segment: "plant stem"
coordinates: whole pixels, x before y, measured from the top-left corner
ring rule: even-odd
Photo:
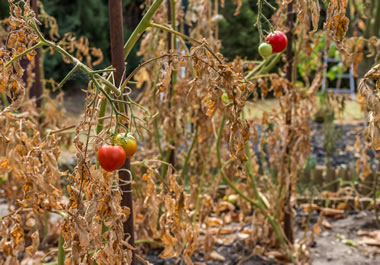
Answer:
[[[224,181],[243,198],[255,206],[260,208],[260,206],[258,202],[253,200],[241,192],[229,178],[224,174],[223,167],[221,160],[220,144],[221,138],[222,133],[224,128],[226,118],[223,114],[222,118],[217,137],[216,146],[217,159],[218,163],[218,167],[222,176]]]
[[[165,179],[167,172],[169,164],[170,164],[169,161],[172,155],[173,149],[169,147],[166,153],[166,155],[164,161],[166,163],[163,163],[161,173],[161,178],[164,179]],[[172,143],[172,138],[170,138],[169,141],[169,143]]]
[[[199,45],[204,45],[205,48],[221,65],[223,62],[215,53],[207,44],[208,43],[203,43],[190,37],[179,32],[169,28],[170,27],[162,26],[162,25],[151,22],[150,25],[152,27],[160,29],[174,34],[180,37],[191,41]]]
[[[246,80],[247,78],[247,80],[251,78],[260,68],[266,64],[271,57],[269,57],[265,58],[263,61],[259,62],[261,63],[259,64],[249,72],[248,73],[245,77]]]
[[[107,105],[108,101],[106,99],[102,99],[101,104],[100,102],[100,107],[98,115],[99,120],[96,129],[96,134],[98,134],[103,130],[104,126],[104,121],[103,119],[99,119],[105,116]],[[106,93],[110,93],[110,89],[108,88],[106,88]]]
[[[18,54],[11,59],[10,61],[5,64],[5,67],[7,67],[16,60],[21,58],[21,57],[34,50],[44,45],[45,43],[42,41],[40,41],[40,42],[29,48],[22,52],[23,53]]]
[[[262,26],[261,21],[260,19],[262,15],[263,17],[262,10],[262,0],[258,0],[257,3],[258,10],[257,19],[255,24],[257,27],[259,32],[260,42],[260,43],[263,42],[264,36],[263,32],[262,31]]]
[[[171,26],[173,30],[176,30],[176,0],[170,0],[171,12]],[[172,49],[176,50],[176,36],[177,35],[173,34],[172,41]]]
[[[43,234],[43,239],[45,240],[48,234],[49,230],[49,212],[47,211],[45,211],[44,216]]]
[[[265,203],[263,203],[263,200],[260,194],[257,189],[256,181],[254,177],[254,172],[252,162],[252,155],[251,155],[249,142],[248,140],[245,144],[245,147],[248,160],[246,164],[247,171],[251,181],[251,185],[256,199],[262,206],[266,208]]]
[[[102,83],[108,88],[118,97],[120,97],[122,94],[120,90],[112,83],[106,79],[102,77],[98,74],[94,74],[94,77],[100,80],[101,82]],[[122,111],[124,110],[120,109],[121,112],[124,112]],[[116,81],[115,83],[117,84]]]
[[[269,72],[278,62],[280,60],[281,56],[284,53],[280,52],[282,53],[277,54],[271,62],[264,68],[258,73],[260,74],[265,74]]]
[[[110,103],[113,110],[116,114],[116,117],[121,116],[128,120],[129,118],[123,113],[116,109],[115,105],[113,104],[113,100],[110,95],[109,92],[104,90],[97,80],[97,79],[106,86],[106,90],[108,89],[112,89],[116,95],[120,95],[119,90],[111,83],[106,79],[98,74],[93,72],[90,68],[85,65],[61,47],[53,42],[46,40],[42,35],[37,26],[34,20],[30,25],[32,29],[33,29],[40,39],[40,42],[37,44],[48,46],[53,49],[57,51],[64,56],[71,62],[78,66],[82,70],[91,78],[95,85],[98,90],[101,91]],[[8,64],[15,59],[14,57]],[[116,119],[117,124],[120,122]],[[104,112],[106,107],[104,106]],[[106,103],[103,104],[106,105]],[[99,122],[102,123],[102,121]],[[102,116],[101,118],[105,115]]]
[[[9,106],[9,104],[6,93],[5,92],[1,92],[0,95],[3,102],[4,106],[5,107]]]
[[[171,25],[172,29],[176,31],[176,0],[170,0],[170,12],[171,10],[170,17]],[[174,89],[177,79],[177,72],[175,67],[173,67],[173,71],[172,71],[170,92],[171,100],[172,101],[175,94],[175,89]],[[167,41],[171,41],[171,45],[168,45],[168,47],[176,52],[177,51],[176,34],[172,34],[170,33],[168,34],[170,37],[172,39]],[[171,58],[168,59],[171,60]]]
[[[168,27],[158,24],[151,22],[150,25],[152,27],[165,31],[172,33],[184,39],[188,40],[197,44],[200,45],[203,43],[190,37],[186,35],[172,29]]]
[[[294,258],[284,238],[284,235],[279,224],[273,217],[269,215],[263,204],[258,201],[254,201],[237,188],[235,184],[226,176],[223,170],[221,159],[220,147],[220,143],[221,137],[224,127],[226,117],[223,115],[217,136],[216,147],[218,166],[223,179],[227,184],[231,188],[239,195],[244,199],[260,210],[260,211],[269,222],[271,225],[275,233],[277,238],[280,242],[283,247],[286,251],[289,257],[293,262]]]
[[[73,73],[77,70],[79,69],[79,64],[76,64],[71,70],[58,85],[58,88],[62,88],[62,87]]]
[[[58,265],[64,265],[65,261],[65,251],[63,247],[64,243],[64,239],[62,234],[61,232],[59,236],[58,251]]]
[[[150,22],[154,14],[161,4],[162,4],[163,0],[156,0],[148,10],[136,28],[133,32],[128,40],[124,46],[124,59],[127,59],[128,56],[137,41],[146,29],[150,26]]]

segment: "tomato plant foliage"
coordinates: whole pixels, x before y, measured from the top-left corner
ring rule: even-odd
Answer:
[[[249,29],[258,33],[257,44],[252,47],[252,58],[242,58],[231,52],[229,60],[223,56],[219,36],[220,13],[231,11],[222,8],[237,6],[235,19],[239,19],[238,10],[243,14],[247,1],[220,1],[220,5],[212,6],[209,1],[191,0],[185,14],[181,1],[171,1],[171,10],[159,0],[146,2],[148,11],[125,45],[125,59],[141,36],[138,54],[144,60],[119,84],[113,83],[113,67],[94,70],[104,57],[100,50],[90,45],[87,38],[65,34],[59,39],[54,19],[40,10],[41,16],[36,16],[27,1],[9,1],[10,17],[4,22],[0,32],[0,89],[1,97],[0,124],[0,176],[6,180],[0,186],[12,208],[11,212],[0,219],[0,264],[21,264],[21,255],[27,259],[41,259],[39,251],[48,237],[61,238],[57,263],[63,264],[62,255],[68,264],[132,264],[132,252],[143,251],[144,247],[135,249],[128,244],[128,234],[124,238],[123,222],[135,216],[136,238],[141,242],[148,242],[162,246],[161,258],[182,256],[187,264],[192,264],[191,256],[200,248],[208,258],[219,240],[215,228],[219,231],[232,222],[252,222],[245,243],[256,246],[261,255],[272,255],[275,248],[278,258],[300,264],[310,264],[307,241],[297,246],[285,238],[284,217],[293,211],[293,200],[286,200],[295,188],[299,174],[305,167],[310,150],[310,121],[315,110],[315,96],[323,80],[323,66],[318,59],[323,48],[329,49],[332,40],[342,59],[342,65],[353,64],[355,70],[363,57],[366,46],[374,57],[379,55],[378,38],[347,37],[348,21],[346,15],[347,1],[331,0],[327,8],[328,15],[323,31],[318,31],[320,1],[293,0],[298,22],[293,33],[294,44],[293,73],[286,78],[284,73],[289,70],[284,52],[286,42],[282,32],[287,32],[287,1],[257,1],[257,14]],[[68,120],[62,107],[62,93],[53,100],[45,89],[43,106],[38,109],[29,94],[33,81],[34,58],[37,49],[43,49],[46,61],[53,52],[71,67],[64,79],[50,82],[59,88],[79,70],[87,76],[86,101],[81,118],[75,122]],[[378,100],[370,88],[372,81],[379,87],[379,66],[374,66],[361,84],[361,91],[371,109],[369,134],[375,149],[379,148],[377,118]],[[263,102],[270,93],[277,99],[279,107],[270,112],[263,111],[261,117],[249,117],[249,105],[258,103],[260,91]],[[135,198],[135,211],[121,206],[122,194],[121,185],[131,185]],[[125,183],[118,177],[125,159],[131,157],[132,181]],[[73,169],[63,172],[59,165],[60,158],[67,153],[76,160]],[[259,42],[270,45],[274,54],[265,49],[264,59],[257,62]],[[62,221],[49,230],[48,213],[61,214]],[[140,97],[131,98],[131,83],[141,90]],[[191,27],[190,37],[181,33],[181,25],[186,24]],[[264,41],[269,32],[275,32],[281,39]],[[46,23],[54,30],[40,31],[40,22]],[[366,175],[369,171],[362,159],[359,164]],[[26,68],[20,59],[30,61]],[[308,61],[313,61],[313,67],[308,67]],[[94,16],[89,8],[85,13]],[[87,8],[83,2],[78,7]],[[298,84],[301,77],[304,85]]]

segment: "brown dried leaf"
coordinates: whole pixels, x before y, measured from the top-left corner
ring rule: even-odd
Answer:
[[[320,225],[319,224],[315,224],[313,227],[313,234],[315,235],[319,235],[321,233],[322,229]]]
[[[218,253],[219,252],[213,251],[210,254],[210,258],[216,261],[224,262],[225,261],[225,257]]]
[[[325,219],[323,219],[321,223],[325,228],[330,229],[332,228],[332,225]]]

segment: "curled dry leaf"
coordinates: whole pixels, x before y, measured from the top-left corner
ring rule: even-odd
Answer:
[[[348,29],[349,19],[345,16],[348,0],[331,0],[328,7],[327,12],[327,20],[324,24],[324,28],[335,43],[338,50],[345,54],[347,53],[344,47],[344,43],[343,43],[345,35]]]

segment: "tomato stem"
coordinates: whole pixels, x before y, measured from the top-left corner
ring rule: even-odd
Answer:
[[[195,39],[180,32],[174,30],[166,26],[165,26],[151,22],[150,25],[152,27],[168,32],[173,33],[173,34],[178,36],[182,38],[190,41],[196,44],[201,45],[203,43]]]
[[[226,119],[226,115],[223,115],[218,132],[216,144],[217,159],[218,163],[218,168],[220,168],[220,173],[223,179],[226,183],[231,188],[239,195],[244,199],[260,210],[260,211],[269,222],[271,225],[277,238],[287,253],[290,259],[294,262],[294,258],[288,245],[285,240],[284,234],[281,227],[273,216],[269,215],[268,212],[263,203],[261,203],[262,199],[258,200],[254,200],[250,198],[239,189],[227,176],[224,172],[222,165],[221,159],[220,144],[221,137],[224,127]],[[258,192],[258,198],[261,197]]]
[[[11,59],[10,61],[5,64],[5,67],[7,67],[11,64],[16,60],[21,58],[21,57],[38,48],[44,45],[46,43],[42,41],[40,41],[40,42],[29,48],[19,54],[18,54]]]
[[[69,78],[75,71],[79,69],[80,65],[79,67],[79,64],[76,64],[72,69],[64,78],[58,85],[58,88],[62,88],[63,86]]]
[[[266,74],[277,64],[280,59],[282,54],[284,53],[282,52],[280,53],[278,53],[267,66],[260,71],[259,74]]]
[[[62,233],[61,232],[59,236],[58,251],[58,265],[64,265],[65,261],[65,251],[63,247],[64,243],[64,238]]]
[[[2,102],[3,100],[4,107],[10,106],[9,105],[9,104],[6,93],[5,92],[1,92],[0,94],[1,96]]]
[[[156,0],[151,6],[138,25],[131,35],[128,40],[124,46],[124,59],[127,59],[128,56],[137,41],[146,29],[150,26],[150,22],[154,14],[161,4],[162,4],[163,0]]]
[[[250,79],[256,72],[260,70],[260,68],[264,66],[268,61],[271,57],[268,57],[266,58],[262,61],[254,68],[249,72],[248,73],[245,77],[246,80]]]

